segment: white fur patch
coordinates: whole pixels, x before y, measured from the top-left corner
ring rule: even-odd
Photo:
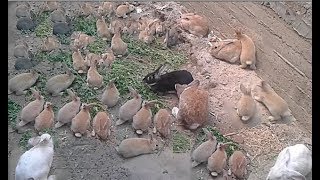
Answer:
[[[179,109],[177,107],[173,107],[172,110],[172,114],[176,119],[178,114]]]

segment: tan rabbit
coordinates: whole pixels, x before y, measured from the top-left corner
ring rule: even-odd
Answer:
[[[60,43],[56,38],[52,37],[47,37],[44,39],[42,39],[42,46],[40,48],[41,50],[46,52],[50,52],[54,50],[59,48],[60,47]]]
[[[207,136],[207,138],[208,140],[199,145],[193,152],[191,156],[192,163],[192,167],[195,167],[204,162],[208,161],[208,158],[214,153],[216,149],[217,143],[216,137],[212,135],[213,134],[206,129],[203,129]]]
[[[8,94],[10,94],[14,93],[19,96],[27,93],[26,89],[28,89],[34,85],[39,77],[39,75],[35,70],[31,70],[30,73],[22,73],[15,76],[9,80],[8,87]]]
[[[152,121],[152,113],[151,108],[154,107],[154,103],[156,102],[148,102],[144,101],[142,105],[142,107],[133,117],[132,127],[136,130],[135,132],[140,135],[144,134],[142,133],[147,131],[151,127]]]
[[[128,16],[127,14],[135,10],[135,6],[128,3],[120,5],[116,8],[116,9],[115,13],[117,17],[127,18]]]
[[[15,46],[14,51],[14,56],[17,58],[21,57],[28,58],[29,56],[29,48],[28,44],[24,41],[24,42]]]
[[[36,131],[40,131],[47,128],[51,128],[54,122],[54,114],[52,104],[51,102],[46,102],[43,111],[35,118],[35,122],[34,126]]]
[[[254,100],[251,95],[251,90],[250,88],[246,88],[243,84],[240,84],[240,89],[242,93],[242,95],[237,104],[237,112],[238,116],[240,116],[242,121],[247,121],[253,117],[255,113],[256,109],[256,104]]]
[[[59,8],[60,7],[60,3],[59,3],[56,1],[47,1],[39,7],[40,11],[40,13],[45,12],[49,12],[47,11],[51,12]]]
[[[25,2],[21,3],[19,6],[18,4],[15,10],[16,14],[16,17],[20,18],[23,17],[31,17],[30,8],[30,4],[28,2]]]
[[[94,11],[94,9],[90,3],[85,3],[82,5],[80,5],[81,10],[80,12],[80,16],[90,16]]]
[[[51,17],[51,21],[54,23],[63,22],[67,22],[66,16],[66,12],[64,8],[63,7],[59,7],[59,8],[53,11],[50,16]]]
[[[164,137],[164,138],[168,138],[168,137],[170,134],[170,128],[173,121],[171,116],[169,112],[165,109],[161,109],[155,114],[154,118],[154,122],[156,130],[157,131],[161,134],[160,135]]]
[[[103,2],[101,6],[98,7],[98,14],[104,16],[110,17],[111,15],[114,11],[114,6],[112,2]]]
[[[208,22],[206,18],[195,14],[193,13],[186,13],[188,14],[183,14],[182,13],[181,18],[178,22],[181,27],[185,30],[196,36],[200,37],[204,37],[208,35],[209,33],[209,29]]]
[[[261,88],[260,89],[254,97],[255,100],[262,103],[267,107],[271,114],[272,115],[268,117],[268,120],[272,121],[279,120],[279,119],[287,117],[292,116],[291,111],[288,106],[287,102],[276,93],[269,84],[265,81],[261,81],[261,84],[257,86]]]
[[[100,88],[103,84],[103,76],[99,74],[98,70],[97,72],[97,66],[96,68],[97,61],[93,59],[90,62],[90,67],[87,74],[87,80],[86,78],[87,84],[89,87],[93,87],[95,90]]]
[[[91,116],[89,110],[90,112],[90,106],[91,104],[82,103],[81,108],[81,109],[77,114],[72,120],[71,126],[71,130],[76,134],[73,134],[77,137],[81,137],[82,135],[86,134],[89,127],[90,126]]]
[[[118,29],[118,30],[114,35],[112,38],[111,44],[111,48],[114,54],[115,55],[119,57],[123,57],[122,56],[127,54],[128,52],[127,43],[124,42],[121,38],[121,32],[120,34],[121,29]]]
[[[101,111],[97,113],[93,120],[93,128],[92,135],[95,136],[97,134],[101,139],[105,140],[109,137],[111,133],[110,129],[112,124],[112,122],[108,113],[104,111]]]
[[[246,170],[247,164],[247,160],[245,155],[240,151],[234,151],[234,153],[230,156],[229,161],[229,166],[231,171],[237,178],[241,179],[245,178],[245,176],[247,173],[247,168]]]
[[[125,28],[124,26],[122,31],[125,35],[126,34],[132,35],[137,33],[138,32],[139,32],[140,23],[136,21],[132,20],[129,20],[126,25]]]
[[[120,107],[119,112],[119,119],[116,123],[117,126],[122,124],[126,122],[127,121],[132,120],[134,115],[140,110],[142,101],[142,98],[140,94],[138,94],[138,92],[131,87],[128,87],[129,91],[130,91],[131,95],[133,98],[128,101]]]
[[[158,143],[156,139],[151,135],[150,134],[150,139],[142,138],[132,138],[124,139],[116,149],[117,152],[125,158],[128,158],[138,156],[140,155],[153,153],[158,147]]]
[[[217,176],[223,171],[227,164],[227,155],[225,149],[226,149],[226,145],[221,143],[218,143],[216,151],[208,158],[208,162],[207,167],[209,171],[210,171],[212,176]]]
[[[106,68],[110,68],[110,70],[115,59],[115,57],[113,51],[112,52],[111,48],[108,48],[105,54],[104,52],[101,56],[102,56],[101,60],[100,60],[98,65],[100,66],[104,66]]]
[[[90,67],[90,63],[93,62],[100,62],[102,59],[101,55],[100,55],[93,53],[92,53],[87,50],[85,50],[86,57],[85,58],[85,64],[89,67]]]
[[[74,48],[73,51],[74,51],[72,55],[73,65],[74,69],[79,73],[83,73],[87,72],[88,68],[86,63],[81,53],[80,49],[78,49]]]
[[[256,52],[255,45],[251,38],[245,34],[244,35],[241,29],[235,30],[237,39],[240,40],[242,48],[240,56],[241,68],[246,68],[248,64],[250,67],[250,69],[255,70],[256,68],[255,63],[256,65]]]
[[[46,84],[46,90],[53,96],[60,96],[64,93],[60,91],[62,91],[66,90],[73,82],[75,78],[75,75],[68,69],[66,74],[63,74],[57,75],[49,79]]]
[[[241,43],[239,40],[235,39],[226,39],[226,40],[211,42],[213,41],[209,42],[210,47],[211,45],[210,52],[211,56],[212,56],[218,59],[231,63],[236,63],[240,62],[240,56],[242,48]]]
[[[74,44],[73,46],[77,48],[82,48],[86,49],[87,46],[95,41],[95,37],[91,36],[88,35],[83,33],[79,33],[74,40]]]
[[[112,36],[110,32],[103,16],[98,16],[98,18],[96,22],[97,33],[100,38],[101,36],[103,40],[110,41],[112,37]]]
[[[147,44],[151,44],[155,39],[153,35],[147,30],[142,30],[141,32],[140,30],[139,37],[138,36],[139,40]]]
[[[20,116],[21,121],[18,123],[18,127],[21,127],[25,125],[30,122],[34,121],[36,117],[40,114],[44,107],[45,102],[44,98],[41,94],[40,92],[33,88],[30,88],[31,91],[35,100],[27,104],[22,110]]]
[[[119,31],[121,31],[125,25],[123,21],[118,20],[115,20],[111,21],[111,22],[109,26],[109,29],[112,34],[114,34]]]
[[[80,97],[77,96],[72,90],[73,89],[67,89],[67,92],[69,96],[71,99],[71,101],[67,103],[58,111],[57,118],[57,123],[55,124],[55,128],[58,128],[62,126],[67,123],[71,122],[72,120],[80,110],[81,102]]]
[[[196,129],[201,126],[205,123],[207,122],[209,114],[209,101],[208,103],[209,96],[208,92],[200,88],[199,89],[200,81],[198,80],[194,80],[186,87],[180,95],[179,100],[178,111],[176,115],[175,115],[178,121],[183,123],[187,128],[192,129],[190,130]],[[177,90],[177,85],[176,88]]]
[[[104,92],[103,92],[101,100],[102,104],[106,105],[107,108],[109,108],[113,107],[118,103],[120,94],[114,83],[114,81],[110,81],[107,86]]]

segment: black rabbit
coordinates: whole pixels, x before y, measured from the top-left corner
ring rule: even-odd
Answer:
[[[175,84],[188,84],[192,82],[193,80],[191,73],[185,70],[179,70],[166,73],[165,74],[166,64],[164,64],[159,67],[153,72],[148,74],[143,78],[143,82],[150,86],[151,90],[155,92],[163,94],[170,91],[175,91]]]

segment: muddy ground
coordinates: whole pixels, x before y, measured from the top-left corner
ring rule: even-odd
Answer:
[[[202,86],[210,92],[210,110],[214,115],[209,121],[223,134],[236,133],[230,137],[241,146],[251,160],[249,168],[250,174],[248,178],[252,180],[264,179],[275,161],[276,156],[284,147],[298,143],[306,143],[312,150],[311,134],[312,136],[311,88],[312,84],[311,67],[312,60],[311,55],[312,50],[311,46],[312,40],[299,35],[285,20],[280,18],[276,12],[260,3],[246,2],[239,2],[235,3],[229,2],[182,2],[180,7],[174,3],[169,6],[178,11],[184,10],[206,16],[209,20],[209,24],[213,34],[221,38],[233,38],[234,27],[242,27],[255,43],[257,48],[257,71],[244,70],[235,65],[228,64],[211,57],[208,53],[207,39],[200,39],[189,37],[189,43],[179,45],[176,49],[184,51],[190,55],[189,62],[182,67],[190,71],[194,77],[200,79]],[[154,154],[146,155],[126,160],[117,155],[114,148],[123,138],[136,136],[132,131],[129,124],[116,129],[111,142],[101,142],[97,139],[91,137],[75,138],[71,133],[68,127],[63,127],[57,131],[59,146],[55,148],[55,155],[50,174],[56,174],[58,179],[182,179],[212,179],[203,165],[191,170],[190,153],[172,153],[171,147],[165,149],[160,155]],[[265,107],[258,103],[258,111],[254,119],[246,124],[242,123],[233,108],[240,96],[239,84],[243,83],[253,88],[261,79],[267,80],[276,91],[281,96],[287,101],[295,117],[296,121],[292,123],[279,123],[269,126],[262,124],[269,115]],[[36,48],[39,44],[39,39],[32,34],[27,37],[16,29],[16,18],[14,12],[16,3],[10,2],[8,7],[9,11],[8,44],[8,79],[26,70],[18,71],[14,69],[13,47],[17,41],[26,40]],[[22,134],[8,132],[9,179],[14,179],[14,170],[19,157],[24,151],[18,144]],[[62,71],[59,64],[54,65],[43,62],[34,67],[43,72],[47,71],[51,75]],[[22,96],[9,95],[10,99],[22,106],[26,104],[29,99]],[[118,107],[125,102],[123,97],[120,103],[109,111],[116,122]],[[60,108],[67,99],[52,98],[51,101]],[[172,99],[171,107],[175,105],[177,100],[173,95],[165,99]],[[72,3],[64,2],[65,7],[72,7]],[[295,68],[291,67],[287,62],[291,63]],[[208,88],[213,82],[215,86]],[[144,6],[154,6],[148,3]],[[176,17],[177,12],[171,18]],[[308,179],[312,179],[311,174]]]

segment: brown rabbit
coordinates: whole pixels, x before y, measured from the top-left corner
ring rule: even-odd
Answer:
[[[127,18],[128,17],[127,14],[135,10],[135,6],[128,3],[120,5],[119,5],[116,9],[115,13],[117,17]]]
[[[94,9],[90,3],[85,3],[81,6],[80,4],[81,11],[80,12],[80,16],[90,16],[94,11]]]
[[[237,39],[240,40],[242,48],[240,56],[241,68],[246,68],[248,64],[249,66],[250,64],[250,69],[255,70],[256,68],[255,63],[256,65],[256,52],[255,45],[251,38],[245,34],[244,35],[241,29],[239,29],[235,31]]]
[[[106,105],[107,108],[109,108],[113,107],[118,103],[120,94],[114,83],[114,81],[110,81],[107,86],[104,92],[103,92],[101,100],[102,104]]]
[[[66,16],[66,12],[64,8],[63,7],[59,7],[59,8],[53,11],[50,16],[51,17],[51,21],[54,23],[63,22],[67,22]]]
[[[209,171],[210,171],[212,176],[216,176],[222,172],[226,166],[227,164],[227,155],[225,149],[226,149],[226,145],[221,143],[218,143],[216,151],[208,158],[208,162],[207,167]]]
[[[241,120],[246,121],[250,119],[254,116],[256,109],[256,105],[254,100],[251,95],[251,90],[250,88],[246,88],[243,84],[240,84],[240,89],[242,93],[242,95],[237,104],[237,113],[241,118]]]
[[[14,51],[14,56],[17,58],[21,57],[28,58],[29,56],[29,48],[28,44],[24,41],[24,42],[15,46]]]
[[[209,114],[209,104],[208,102],[209,96],[208,92],[200,88],[199,89],[200,82],[199,80],[195,80],[189,84],[183,91],[180,95],[179,100],[178,111],[176,115],[175,115],[178,121],[182,122],[187,128],[192,129],[190,130],[196,129],[201,126],[205,123],[207,122]],[[176,88],[177,90],[177,85]]]
[[[101,6],[98,7],[98,14],[104,16],[110,17],[111,15],[114,11],[114,6],[112,2],[103,2]]]
[[[102,111],[97,113],[93,120],[93,129],[92,134],[94,137],[96,133],[101,139],[105,140],[110,136],[111,132],[110,130],[112,122],[108,113],[104,111]]]
[[[123,57],[122,56],[127,54],[128,52],[127,43],[124,42],[121,38],[121,32],[120,34],[121,29],[118,29],[118,30],[114,35],[112,38],[111,44],[111,48],[114,54],[115,55],[119,57]]]
[[[229,166],[231,171],[237,178],[241,179],[245,178],[245,176],[247,173],[247,168],[246,170],[247,164],[246,156],[240,151],[234,151],[234,153],[230,156],[229,161]]]
[[[81,53],[80,49],[78,49],[74,48],[73,51],[74,51],[72,55],[73,65],[74,69],[79,73],[83,73],[87,72],[88,68],[86,63]]]
[[[72,90],[73,89],[67,89],[67,92],[72,101],[71,101],[67,103],[58,111],[57,118],[57,123],[55,124],[55,128],[58,128],[62,126],[67,123],[71,122],[72,120],[80,110],[81,102],[80,97],[77,96]]]
[[[44,39],[42,39],[42,46],[40,48],[41,50],[46,52],[50,52],[54,50],[59,48],[60,47],[60,43],[56,38],[52,37],[47,37]]]
[[[208,158],[214,153],[216,149],[217,143],[216,137],[211,134],[207,129],[203,129],[207,136],[207,138],[208,140],[204,142],[194,150],[191,156],[192,163],[192,167],[195,167],[204,162],[208,161]]]
[[[120,125],[126,122],[127,121],[132,120],[134,115],[138,112],[141,107],[142,99],[141,95],[135,90],[131,87],[128,87],[129,90],[131,95],[133,98],[128,101],[120,107],[119,112],[119,119],[116,123],[116,125]]]
[[[267,107],[271,114],[272,115],[267,118],[271,121],[279,120],[279,119],[287,117],[292,116],[291,112],[286,101],[278,95],[266,81],[261,81],[261,84],[257,86],[261,88],[260,89],[254,97],[255,100],[262,103]]]
[[[240,62],[240,56],[242,48],[241,43],[239,40],[235,39],[227,39],[225,40],[212,42],[211,40],[209,43],[210,47],[211,45],[210,52],[211,56],[212,56],[218,59],[231,63],[236,63]]]
[[[150,139],[142,138],[132,138],[124,139],[116,149],[117,152],[125,158],[128,158],[138,156],[144,154],[149,154],[154,152],[158,147],[158,143],[156,139],[154,139],[152,135],[150,135]]]
[[[82,103],[81,108],[81,109],[77,114],[72,120],[71,126],[71,130],[76,134],[73,134],[77,137],[81,137],[84,134],[86,134],[89,127],[90,126],[91,116],[89,110],[90,112],[90,106],[91,104]]]
[[[47,128],[51,128],[54,122],[54,114],[52,104],[51,102],[46,102],[43,111],[35,118],[35,122],[34,126],[36,131],[40,131]]]
[[[16,17],[20,18],[23,17],[31,17],[30,8],[31,8],[29,3],[28,2],[25,2],[21,3],[19,6],[18,4],[15,10],[16,14]]]
[[[173,26],[171,27],[166,29],[166,32],[165,37],[163,41],[163,43],[166,47],[170,47],[174,46],[179,43],[182,39],[180,35],[181,31],[177,26]]]
[[[136,21],[132,20],[129,20],[126,25],[125,28],[124,26],[122,31],[125,35],[126,34],[132,35],[135,34],[139,31],[140,23]]]
[[[49,93],[53,96],[60,96],[64,93],[60,91],[62,91],[66,90],[73,82],[75,78],[75,76],[71,71],[70,69],[67,69],[67,73],[65,74],[63,74],[57,75],[49,79],[46,84],[46,88]]]
[[[164,137],[164,138],[168,138],[168,137],[170,134],[170,128],[173,121],[171,116],[169,112],[165,109],[161,109],[155,114],[154,118],[154,122],[156,130],[157,131],[161,134],[160,135]]]
[[[135,129],[137,134],[142,135],[144,131],[145,132],[148,131],[148,127],[149,129],[152,123],[152,113],[151,108],[154,107],[154,103],[156,102],[148,102],[144,101],[142,105],[142,107],[133,117],[132,127]]]
[[[60,7],[60,3],[59,3],[56,1],[47,1],[39,7],[40,11],[40,13],[45,12],[49,12],[47,11],[51,12],[59,8]]]
[[[112,34],[114,34],[122,29],[123,29],[123,28],[125,25],[123,21],[118,20],[115,20],[111,21],[111,22],[109,26],[109,29]]]
[[[101,76],[97,70],[97,66],[96,68],[97,61],[93,59],[90,62],[90,67],[87,74],[87,84],[89,87],[93,87],[95,89],[99,89],[103,84],[103,79],[102,74]]]
[[[40,92],[33,88],[30,88],[31,91],[35,99],[35,100],[29,103],[22,109],[21,114],[21,120],[18,124],[18,127],[21,127],[25,125],[30,122],[34,121],[36,117],[40,114],[43,109],[45,102],[44,98],[41,94]]]
[[[89,67],[90,67],[90,63],[93,62],[98,62],[102,60],[102,59],[101,55],[100,55],[93,53],[89,52],[89,50],[85,50],[86,57],[85,58],[85,64]]]
[[[91,36],[88,35],[83,33],[80,33],[75,35],[77,37],[74,40],[74,44],[73,46],[77,48],[82,48],[86,49],[87,46],[95,41],[95,37]]]
[[[104,68],[110,68],[110,70],[115,59],[115,57],[113,51],[112,52],[111,48],[108,48],[106,52],[107,53],[104,53],[100,56],[102,56],[102,59],[100,60],[98,65],[100,66],[104,66]]]
[[[209,33],[209,29],[208,22],[206,18],[195,14],[193,13],[186,13],[188,14],[183,14],[182,13],[181,18],[178,22],[178,23],[182,28],[190,33],[199,37],[204,37],[208,35]]]
[[[98,18],[96,22],[97,33],[100,38],[101,36],[103,40],[110,41],[112,37],[107,25],[103,16],[98,16]]]
[[[35,70],[31,70],[30,73],[22,73],[17,75],[9,80],[8,87],[8,94],[10,94],[14,93],[19,96],[27,93],[26,89],[28,89],[34,85],[39,77],[39,75]]]

